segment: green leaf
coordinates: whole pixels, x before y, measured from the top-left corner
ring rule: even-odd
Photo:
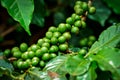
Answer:
[[[14,68],[13,68],[12,64],[11,64],[6,61],[2,59],[0,59],[0,76],[2,76],[2,74],[9,75],[13,72]],[[1,57],[1,56],[0,55],[0,57]]]
[[[33,0],[1,0],[2,6],[5,7],[10,15],[11,17],[12,15],[13,19],[19,22],[25,30],[27,33],[28,31],[29,36],[31,34],[29,28],[29,26],[31,21],[34,8],[34,4]]]
[[[65,13],[61,11],[57,11],[56,13],[55,11],[53,18],[54,18],[54,22],[55,26],[59,25],[59,23],[61,23],[65,21],[66,17],[65,18]],[[63,8],[63,10],[64,10],[64,9]]]
[[[98,21],[103,27],[105,24],[105,22],[109,17],[111,13],[112,12],[108,9],[110,8],[105,7],[107,6],[103,4],[101,0],[94,0],[93,3],[93,4],[96,8],[96,13],[93,15],[89,15],[88,17],[93,20]]]
[[[67,80],[65,74],[66,76],[66,72],[67,73],[65,68],[65,64],[68,58],[68,56],[66,55],[62,56],[57,56],[57,57],[53,59],[49,62],[47,64],[43,70],[44,71],[48,71],[52,72],[57,73],[58,77],[57,76],[58,80]]]
[[[96,63],[94,62],[93,62],[90,67],[89,69],[85,74],[77,76],[77,79],[75,80],[96,80],[97,76],[96,71],[95,71],[97,67]]]
[[[58,56],[49,62],[47,64],[44,69],[44,71],[48,71],[59,72],[59,74],[66,74],[67,73],[65,68],[65,64],[68,59],[68,56]]]
[[[50,80],[50,78],[47,73],[48,72],[44,72],[35,70],[36,71],[29,71],[27,75],[25,76],[25,80]]]
[[[3,54],[4,53],[0,52],[0,71],[5,71],[12,72],[14,69],[11,63],[10,63],[4,59]]]
[[[120,61],[120,50],[119,49],[111,48],[106,47],[106,48],[101,49],[96,55],[92,55],[91,59],[95,61],[97,61],[98,64],[101,70],[106,71],[110,71],[112,73],[113,77],[114,80],[119,80],[120,78],[120,63],[117,61]]]
[[[35,8],[33,15],[32,22],[32,23],[37,25],[38,26],[43,27],[44,25],[44,21],[45,21],[44,17],[46,16],[45,5],[44,0],[34,0]]]
[[[63,76],[59,76],[59,74],[55,72],[48,71],[44,71],[43,73],[43,71],[35,70],[33,71],[28,71],[30,72],[26,75],[25,80],[67,80],[64,75],[64,78]]]
[[[108,6],[112,8],[115,13],[120,14],[120,7],[117,6],[120,5],[120,1],[118,0],[113,0],[115,1],[111,0],[102,0],[106,2]]]
[[[86,71],[87,73],[87,69],[88,70],[90,65],[90,61],[85,59],[81,59],[78,55],[76,56],[69,56],[68,60],[66,62],[65,66],[68,73],[74,76],[84,74]]]
[[[90,49],[88,53],[85,57],[92,53],[97,53],[101,48],[106,46],[111,47],[115,47],[118,43],[120,40],[120,22],[119,24],[113,25],[108,28],[108,29],[103,31],[100,35],[98,41],[95,42]]]

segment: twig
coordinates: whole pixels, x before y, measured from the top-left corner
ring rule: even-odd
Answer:
[[[15,30],[18,25],[19,27],[19,24],[17,24],[11,27],[5,31],[0,35],[2,37],[4,37],[8,34]]]

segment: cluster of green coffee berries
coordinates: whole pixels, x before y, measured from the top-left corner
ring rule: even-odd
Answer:
[[[96,41],[96,37],[94,35],[90,35],[90,36],[82,38],[83,39],[80,39],[79,43],[80,47],[89,47]]]
[[[11,58],[11,56],[14,60],[14,58],[16,59],[12,62],[15,68],[17,68],[21,70],[22,69],[26,69],[30,67],[38,67],[43,68],[46,64],[47,62],[53,58],[54,58],[58,55],[58,51],[60,53],[66,53],[66,50],[67,52],[69,46],[68,44],[68,40],[72,39],[71,38],[71,33],[74,34],[78,34],[81,28],[85,28],[86,27],[86,23],[85,22],[82,18],[82,15],[87,11],[91,13],[95,12],[93,11],[91,11],[91,7],[89,8],[87,3],[86,2],[76,1],[74,9],[75,9],[75,13],[72,14],[70,18],[69,16],[66,20],[66,23],[61,23],[57,26],[59,27],[51,26],[50,26],[44,37],[38,40],[36,44],[34,44],[29,47],[28,46],[26,43],[21,43],[19,47],[13,47],[11,50],[7,49],[4,51],[4,55],[8,57],[6,58]]]
[[[96,12],[96,8],[93,6],[89,6],[91,5],[85,2],[80,1],[76,1],[74,8],[76,14],[80,15],[84,15],[85,12],[88,12],[90,14],[94,14]]]
[[[75,3],[74,9],[75,13],[72,14],[70,18],[69,16],[66,20],[66,23],[71,25],[71,33],[79,33],[80,29],[82,28],[86,28],[85,18],[84,20],[84,18],[88,15],[85,13],[94,14],[96,12],[96,8],[93,6],[89,6],[89,4],[87,2],[77,1]],[[69,28],[70,28],[70,27],[69,26]]]
[[[12,50],[8,50],[8,49],[4,51],[4,55],[8,57],[8,58],[12,58],[10,57],[17,59],[12,62],[15,68],[22,69],[26,69],[30,67],[38,67],[43,68],[47,62],[58,55],[58,52],[65,53],[68,49],[68,45],[67,41],[71,38],[71,36],[70,32],[68,32],[67,24],[63,23],[62,23],[58,25],[58,27],[51,26],[48,30],[45,35],[46,36],[40,39],[38,39],[37,43],[32,45],[29,48],[28,45],[25,43],[21,43],[19,47],[13,47]]]
[[[62,53],[65,52],[68,48],[67,39],[68,41],[71,37],[70,33],[68,32],[64,32],[66,31],[62,32],[60,31],[61,29],[62,26],[63,28],[63,24],[61,24],[57,27],[59,28],[57,28],[53,26],[52,25],[46,33],[45,37],[38,40],[36,44],[34,44],[29,47],[28,46],[26,43],[19,44],[21,45],[18,47],[13,47],[11,51],[7,49],[7,50],[4,51],[4,55],[8,57],[9,58],[13,58],[17,59],[12,62],[15,68],[22,69],[26,69],[30,67],[38,67],[43,68],[48,61],[53,58],[57,56],[59,51],[60,52]]]

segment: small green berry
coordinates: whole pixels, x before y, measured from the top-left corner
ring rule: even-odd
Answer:
[[[57,44],[58,40],[56,37],[52,37],[51,40],[51,44]]]
[[[74,26],[77,27],[81,27],[81,22],[82,21],[78,20],[76,22],[75,20]]]
[[[60,43],[64,43],[66,41],[66,37],[64,36],[60,36],[58,39],[59,44]]]
[[[76,9],[75,12],[76,14],[81,15],[84,13],[84,10],[80,8],[78,9]]]
[[[6,57],[10,56],[11,51],[9,50],[11,49],[6,49],[3,53]]]
[[[90,7],[88,12],[91,14],[94,14],[96,12],[96,8],[94,7]]]
[[[66,25],[64,23],[60,23],[58,26],[58,30],[60,33],[64,33],[66,30]]]
[[[37,43],[39,46],[43,46],[41,45],[45,42],[44,41],[43,39],[39,39]]]
[[[51,27],[47,30],[51,32],[56,32],[57,30],[57,28],[53,26],[49,26]]]
[[[64,34],[63,32],[63,36],[68,40],[71,38],[71,34],[69,32],[65,32]]]
[[[53,37],[59,38],[57,37],[61,36],[61,33],[59,32],[55,32],[53,33]]]
[[[49,31],[47,32],[46,33],[46,38],[51,39],[51,38],[53,35],[53,33]]]
[[[43,53],[42,60],[46,61],[50,59],[50,54],[49,53],[45,53],[44,55]]]
[[[68,24],[72,24],[71,25],[74,23],[74,19],[72,17],[68,17],[66,20],[67,25]]]
[[[60,44],[59,47],[60,51],[66,51],[68,49],[68,45],[66,44]]]
[[[84,11],[88,10],[88,5],[85,1],[84,3],[83,1],[82,8]]]
[[[85,21],[81,21],[81,26],[82,28],[86,28],[86,26],[87,26]]]
[[[13,56],[17,58],[20,58],[22,54],[20,51],[17,51],[13,53]]]
[[[71,33],[78,34],[79,32],[79,28],[74,26],[72,26],[71,31]]]
[[[29,46],[25,43],[21,43],[20,46],[20,50],[23,52],[27,51],[28,47]]]

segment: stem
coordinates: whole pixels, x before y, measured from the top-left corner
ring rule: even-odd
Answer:
[[[86,21],[86,18],[88,14],[88,12],[87,10],[83,16],[81,16],[83,21]],[[94,0],[88,0],[88,7],[91,7],[92,5],[92,1]]]
[[[23,74],[18,76],[14,76],[13,74],[7,74],[5,75],[9,76],[15,80],[24,80],[24,78],[26,75],[26,73]]]
[[[33,72],[29,70],[28,73],[29,73],[40,78],[40,76],[36,73]]]
[[[21,24],[17,24],[13,26],[12,26],[6,30],[2,33],[0,35],[2,37],[4,37],[16,29],[16,27],[17,27]],[[5,25],[5,27],[6,27],[6,26]]]
[[[89,7],[93,5],[92,4],[93,0],[88,0],[88,5]]]
[[[89,56],[90,54],[91,53],[87,53],[84,57],[85,58]]]

